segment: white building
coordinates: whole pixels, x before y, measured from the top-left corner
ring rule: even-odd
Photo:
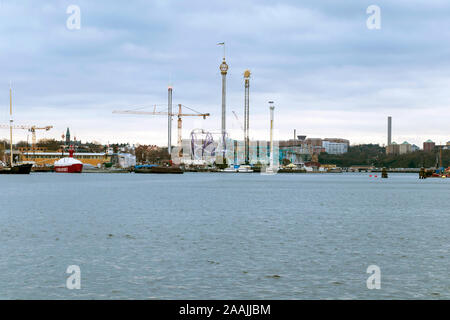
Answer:
[[[412,152],[411,146],[412,148],[411,144],[410,144],[406,141],[404,142],[403,143],[399,145],[399,154],[404,154]]]
[[[322,147],[324,148],[326,153],[331,154],[343,154],[347,152],[348,152],[348,146],[349,146],[347,142],[336,142],[325,140],[323,140],[322,143]]]
[[[118,163],[121,168],[128,168],[136,166],[136,156],[126,153],[120,153],[117,155],[118,159]]]

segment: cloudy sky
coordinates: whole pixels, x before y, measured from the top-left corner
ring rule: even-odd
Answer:
[[[349,0],[345,1],[325,0],[282,1],[256,0],[199,1],[155,0],[106,1],[100,0],[20,0],[0,0],[0,123],[8,124],[8,82],[13,81],[16,124],[54,125],[54,129],[46,133],[38,132],[38,138],[59,138],[68,126],[81,141],[122,142],[165,145],[167,120],[160,116],[128,116],[112,114],[114,110],[167,104],[167,84],[174,86],[174,101],[212,115],[209,119],[184,118],[184,137],[194,128],[220,130],[221,86],[219,67],[223,53],[217,42],[226,42],[227,61],[230,67],[228,78],[227,124],[235,138],[242,138],[241,126],[230,111],[235,111],[242,122],[244,94],[242,73],[248,68],[252,71],[250,116],[251,138],[268,139],[268,100],[274,100],[276,107],[275,118],[278,138],[291,138],[294,130],[310,137],[340,137],[349,139],[353,143],[386,143],[386,117],[393,116],[393,140],[397,142],[407,141],[420,145],[429,138],[441,143],[450,140],[449,119],[450,93],[450,6],[449,0]],[[366,25],[368,5],[378,5],[381,9],[381,30],[369,30]],[[67,29],[67,7],[77,4],[81,11],[81,29],[73,30]],[[27,133],[18,131],[17,139],[27,139]],[[7,137],[7,131],[1,129],[0,138]],[[176,142],[175,120],[172,142]]]

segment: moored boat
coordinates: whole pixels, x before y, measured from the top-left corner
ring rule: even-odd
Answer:
[[[241,173],[253,173],[253,171],[251,167],[252,166],[246,165],[242,165],[238,168],[238,172]]]
[[[81,173],[83,168],[83,164],[82,162],[78,160],[73,158],[74,149],[73,151],[72,147],[69,151],[69,157],[66,157],[54,162],[54,171],[60,173]]]
[[[33,164],[19,164],[11,167],[0,167],[0,174],[30,174]]]
[[[139,166],[135,166],[134,172],[136,173],[151,174],[183,174],[183,172],[180,167],[174,166],[168,166],[148,165],[137,165]]]
[[[41,172],[39,173],[46,172],[52,172],[54,171],[54,167],[52,166],[33,166],[32,171],[33,172]]]
[[[33,164],[31,163],[18,163],[14,164],[13,149],[13,124],[12,99],[12,88],[10,84],[10,123],[9,127],[10,131],[10,157],[9,162],[10,160],[9,166],[5,165],[2,163],[0,163],[0,174],[30,174]]]

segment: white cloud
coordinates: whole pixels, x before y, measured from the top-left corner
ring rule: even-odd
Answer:
[[[220,124],[220,76],[218,67],[222,53],[216,42],[227,42],[227,57],[230,67],[228,78],[228,125],[233,123],[232,109],[242,115],[243,103],[242,72],[248,68],[252,69],[251,96],[251,129],[256,138],[264,138],[267,131],[267,100],[272,99],[277,102],[276,121],[281,138],[290,138],[294,129],[310,136],[339,136],[355,142],[385,143],[385,117],[394,115],[394,136],[418,144],[427,139],[448,140],[448,124],[442,119],[450,102],[448,93],[450,68],[449,20],[450,4],[446,1],[377,1],[382,10],[382,29],[378,31],[367,30],[365,10],[370,1],[244,1],[228,1],[221,3],[206,1],[145,1],[115,2],[78,0],[82,16],[82,27],[80,31],[67,30],[65,23],[68,16],[65,11],[70,2],[28,1],[19,2],[3,1],[0,11],[0,66],[4,77],[0,81],[0,122],[7,123],[8,81],[14,80],[14,98],[17,122],[54,125],[56,129],[44,134],[59,137],[68,125],[84,140],[116,141],[166,144],[166,119],[113,116],[111,110],[141,105],[165,104],[167,97],[166,87],[170,81],[174,86],[174,103],[181,103],[212,114],[208,120],[185,119],[183,135],[196,126],[218,128]]]

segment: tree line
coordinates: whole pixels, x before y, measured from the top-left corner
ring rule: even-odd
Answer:
[[[397,168],[418,168],[425,167],[427,168],[434,167],[439,164],[439,150],[432,152],[426,152],[422,150],[400,155],[386,155],[386,148],[375,144],[366,144],[364,145],[351,146],[346,154],[337,155],[322,153],[319,156],[319,162],[322,164],[334,164],[340,167],[349,167],[353,165],[371,165],[376,167]],[[450,166],[450,150],[442,150],[442,164],[445,168]]]

